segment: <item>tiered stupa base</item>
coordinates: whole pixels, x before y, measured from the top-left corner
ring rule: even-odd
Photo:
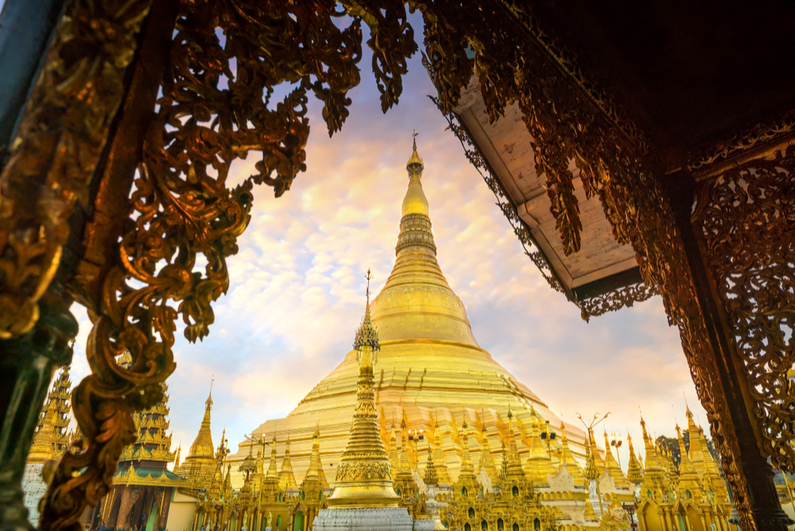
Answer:
[[[392,507],[385,508],[337,508],[321,509],[313,524],[313,531],[412,531],[413,522],[406,508]]]

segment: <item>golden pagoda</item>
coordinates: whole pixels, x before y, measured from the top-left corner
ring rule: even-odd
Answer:
[[[279,485],[281,490],[286,490],[297,489],[298,487],[292,465],[290,454],[290,439],[288,437],[281,467],[279,473]]]
[[[627,434],[628,447],[629,453],[629,462],[627,472],[627,478],[630,483],[636,486],[640,485],[643,479],[643,470],[639,460],[636,457],[631,436]]]
[[[72,438],[67,431],[69,422],[71,387],[71,381],[69,375],[69,366],[65,366],[54,381],[38,421],[32,444],[28,455],[22,480],[23,502],[28,511],[28,519],[34,526],[38,525],[39,517],[39,502],[47,489],[47,485],[42,476],[44,465],[47,461],[60,457],[68,448]]]
[[[485,469],[492,482],[492,485],[499,486],[500,479],[500,475],[495,464],[491,450],[488,435],[486,431],[485,425],[481,425],[481,434],[479,440],[481,447],[481,454],[478,466],[478,473],[481,469]]]
[[[110,529],[123,529],[133,527],[144,521],[149,529],[164,529],[168,526],[171,503],[177,489],[191,487],[193,483],[167,468],[171,463],[176,463],[177,457],[171,450],[172,436],[168,431],[170,424],[169,418],[170,414],[168,388],[164,382],[161,386],[164,398],[151,408],[133,415],[137,436],[137,440],[122,451],[114,477],[112,490],[94,509],[91,520],[96,519]],[[132,356],[126,351],[117,361],[125,368],[132,363]]]
[[[463,303],[450,287],[438,264],[428,201],[423,190],[422,179],[424,164],[417,151],[415,142],[406,168],[408,175],[408,187],[401,206],[401,218],[394,267],[385,284],[368,309],[373,324],[378,330],[381,348],[374,380],[378,411],[394,411],[413,430],[424,429],[432,438],[435,466],[439,482],[450,485],[458,475],[457,437],[453,424],[453,412],[465,408],[471,411],[482,411],[482,421],[493,448],[500,448],[498,425],[510,406],[523,425],[531,425],[531,406],[541,418],[557,426],[560,422],[543,401],[502,367],[476,341]],[[293,452],[292,467],[299,478],[308,469],[313,433],[318,424],[324,441],[322,451],[324,462],[339,463],[348,438],[357,391],[359,353],[354,349],[347,353],[340,365],[314,387],[286,418],[269,420],[253,430],[253,436],[269,438],[275,434],[282,441],[290,434]],[[577,426],[568,425],[571,450],[578,459],[584,455],[584,434]],[[243,441],[232,460],[240,462],[247,456],[249,441]],[[529,450],[523,446],[518,450],[525,457]],[[416,456],[410,451],[410,462],[417,462]],[[235,485],[242,484],[242,477],[237,476]],[[381,430],[386,443],[386,429]]]
[[[374,390],[374,368],[377,354],[380,349],[379,338],[371,320],[369,294],[370,271],[368,271],[367,303],[363,320],[355,335],[354,350],[357,354],[358,372],[357,398],[349,438],[336,473],[335,491],[329,500],[330,506],[339,508],[384,507],[397,507],[401,498],[393,490],[392,467],[380,436]],[[405,440],[401,450],[405,453]]]
[[[528,478],[536,487],[548,484],[548,475],[555,473],[555,468],[553,464],[547,448],[545,448],[541,436],[541,432],[538,420],[534,415],[532,419],[532,424],[529,445],[530,452],[525,465],[525,471]]]
[[[189,450],[188,454],[183,462],[175,472],[187,478],[194,483],[199,484],[211,481],[216,472],[217,463],[214,452],[211,429],[211,412],[213,404],[212,395],[212,385],[205,405],[205,412],[197,435]]]
[[[614,457],[611,450],[607,432],[604,432],[605,446],[605,457],[604,461],[605,465],[604,471],[612,478],[615,486],[619,488],[624,488],[628,489],[630,485],[620,466]]]
[[[66,451],[69,441],[67,430],[70,420],[69,414],[70,410],[71,383],[69,372],[70,367],[66,366],[61,371],[53,383],[38,423],[27,461],[29,463],[43,463],[51,459],[59,457]]]
[[[572,476],[576,486],[581,487],[585,486],[586,481],[581,467],[572,454],[568,444],[568,440],[564,425],[561,421],[560,427],[561,439],[560,468],[565,464],[568,471]]]

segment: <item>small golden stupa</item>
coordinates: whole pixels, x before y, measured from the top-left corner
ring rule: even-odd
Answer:
[[[349,439],[336,472],[336,485],[333,495],[328,499],[330,507],[347,508],[374,507],[397,507],[400,498],[393,489],[392,474],[392,466],[380,435],[374,392],[374,367],[377,354],[380,349],[378,335],[371,320],[369,294],[370,271],[368,270],[367,304],[364,317],[355,337],[354,349],[358,354],[358,381],[356,402]]]

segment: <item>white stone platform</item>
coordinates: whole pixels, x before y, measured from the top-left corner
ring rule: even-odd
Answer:
[[[412,531],[413,522],[406,508],[330,508],[328,509],[321,509],[313,524],[313,531]]]

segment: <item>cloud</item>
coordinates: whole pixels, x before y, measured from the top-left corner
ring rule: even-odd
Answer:
[[[170,379],[171,426],[175,444],[182,441],[184,456],[199,427],[211,379],[215,377],[213,423],[216,445],[223,427],[233,447],[265,420],[284,416],[346,356],[364,309],[364,271],[372,268],[376,293],[382,287],[392,267],[402,199],[407,181],[404,166],[410,154],[411,130],[418,129],[418,148],[425,162],[424,187],[430,203],[439,262],[449,282],[465,304],[479,344],[567,421],[575,421],[575,413],[613,412],[605,425],[609,431],[629,432],[640,442],[639,405],[653,433],[673,434],[674,404],[679,422],[684,422],[682,389],[705,424],[705,415],[698,405],[676,330],[668,327],[659,298],[584,323],[577,308],[551,289],[528,259],[485,184],[466,158],[442,116],[425,96],[435,92],[416,56],[405,82],[407,89],[399,107],[383,116],[374,85],[365,74],[362,86],[350,93],[355,105],[342,131],[329,140],[316,103],[310,107],[312,130],[308,147],[307,172],[298,176],[291,190],[278,200],[264,186],[256,190],[251,225],[239,240],[240,252],[229,260],[230,292],[214,305],[216,321],[208,338],[193,346],[180,337],[174,349],[178,369]],[[83,315],[73,370],[76,379],[89,371],[83,353],[89,322]],[[230,182],[239,182],[253,172],[254,160],[236,162]]]

